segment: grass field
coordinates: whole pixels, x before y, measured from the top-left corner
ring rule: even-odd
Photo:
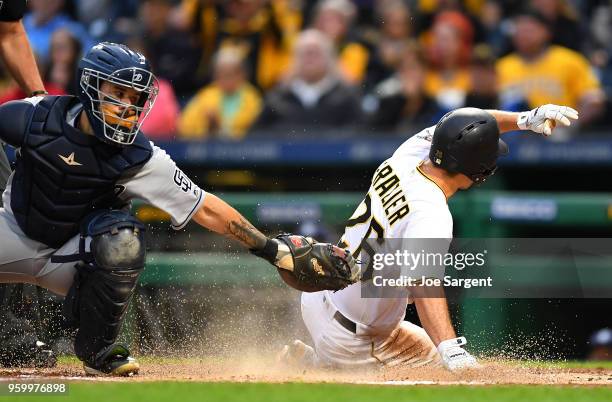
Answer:
[[[207,360],[143,358],[142,363],[146,370],[137,377],[124,379],[83,377],[78,363],[73,359],[62,359],[59,369],[0,371],[0,399],[15,398],[20,401],[41,401],[41,395],[11,395],[7,392],[8,384],[18,382],[60,382],[68,384],[68,395],[47,396],[52,401],[107,401],[111,402],[136,401],[175,401],[179,402],[202,401],[294,402],[301,401],[315,402],[416,401],[472,402],[591,401],[612,401],[612,362],[600,363],[578,362],[530,362],[510,361],[499,363],[488,363],[488,368],[478,374],[446,376],[433,371],[429,374],[412,375],[410,370],[380,377],[346,374],[341,376],[323,372],[312,374],[283,372],[283,376],[279,376],[264,366],[232,366],[222,362],[215,363]],[[514,372],[519,376],[531,373],[536,377],[526,379],[526,384],[505,384]],[[412,379],[423,382],[427,377],[439,384],[427,385],[404,385]],[[354,384],[350,382],[367,382],[369,377],[374,384]],[[534,378],[540,378],[544,384],[531,383]],[[554,384],[546,384],[547,379],[552,379]],[[482,382],[490,376],[492,382]],[[454,380],[458,385],[447,385]],[[500,376],[496,384],[494,376]],[[556,383],[555,378],[563,379]]]
[[[68,396],[52,396],[52,400],[65,400],[86,402],[101,401],[165,401],[189,402],[194,401],[252,402],[345,401],[355,402],[376,401],[388,401],[399,402],[403,401],[486,402],[549,401],[553,402],[566,401],[578,402],[585,401],[612,401],[612,387],[542,386],[390,386],[292,383],[275,384],[263,383],[208,383],[174,382],[122,383],[88,383],[76,382],[70,384]],[[41,396],[18,396],[19,401],[40,401]]]

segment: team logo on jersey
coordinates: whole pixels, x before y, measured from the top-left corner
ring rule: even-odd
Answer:
[[[82,164],[76,161],[75,158],[75,154],[73,151],[71,154],[66,157],[59,154],[58,153],[58,157],[62,159],[67,165],[72,166],[82,166]]]
[[[185,193],[189,192],[192,188],[192,183],[191,181],[180,169],[176,168],[174,175],[174,181],[177,186]],[[193,195],[197,196],[197,192],[195,190]]]

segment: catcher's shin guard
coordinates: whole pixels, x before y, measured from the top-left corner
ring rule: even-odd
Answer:
[[[92,373],[96,371],[107,374],[117,374],[117,367],[128,363],[129,353],[125,347],[116,353],[118,347],[115,343],[120,331],[122,321],[133,293],[139,276],[144,267],[145,259],[144,225],[129,214],[119,211],[103,211],[89,216],[82,227],[82,245],[77,266],[77,272],[74,283],[67,296],[64,307],[64,314],[78,329],[75,342],[75,353]],[[91,237],[91,252],[85,252],[84,244],[87,237]]]

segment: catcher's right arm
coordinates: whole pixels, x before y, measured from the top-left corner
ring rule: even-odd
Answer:
[[[267,238],[237,211],[225,202],[212,194],[207,193],[201,206],[192,219],[202,226],[218,233],[224,234],[248,247],[252,253],[265,259],[278,268],[289,271],[294,280],[289,280],[286,274],[281,275],[291,286],[304,291],[333,290],[339,290],[359,280],[359,269],[349,252],[327,243],[317,243],[302,236],[281,235],[274,239]]]

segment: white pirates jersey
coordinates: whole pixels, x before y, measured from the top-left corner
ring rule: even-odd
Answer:
[[[420,163],[428,157],[434,126],[420,132],[403,143],[392,156],[381,164],[374,174],[370,188],[364,200],[358,207],[347,223],[341,243],[355,255],[360,253],[362,241],[367,238],[452,238],[453,222],[443,191],[420,170]],[[357,283],[335,293],[329,291],[328,295],[338,309],[348,318],[363,325],[378,329],[393,328],[403,320],[409,298],[361,298],[361,284]]]

